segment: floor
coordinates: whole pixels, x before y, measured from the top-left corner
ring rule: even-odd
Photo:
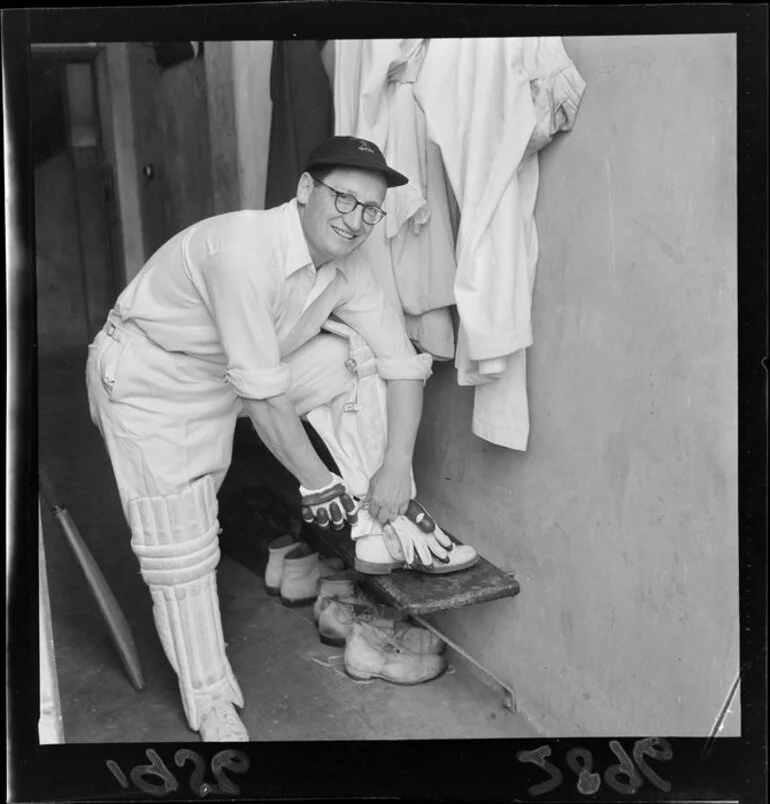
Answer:
[[[137,692],[128,681],[80,570],[49,512],[43,510],[43,527],[65,741],[77,743],[195,741],[199,738],[186,727],[174,674],[164,656],[152,622],[150,598],[129,545],[129,532],[121,511],[109,461],[97,430],[90,421],[84,383],[85,348],[39,361],[39,415],[40,461],[100,566],[125,613],[140,655],[146,688]],[[399,687],[383,681],[355,682],[343,673],[341,650],[320,644],[309,608],[288,609],[266,595],[260,573],[224,554],[217,574],[227,651],[247,701],[242,717],[253,741],[499,738],[534,736],[524,721],[501,707],[501,698],[467,671],[465,663],[449,652],[449,671],[437,680],[414,687]],[[266,544],[285,523],[285,507],[278,499],[253,534],[264,555]],[[227,479],[223,491],[250,498],[253,507],[264,509],[265,489],[240,476]]]

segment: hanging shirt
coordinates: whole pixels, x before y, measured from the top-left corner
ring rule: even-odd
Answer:
[[[416,354],[399,318],[363,261],[354,252],[344,260],[327,263],[316,270],[311,260],[299,217],[296,199],[267,211],[245,210],[212,217],[188,227],[159,249],[117,299],[116,309],[123,319],[135,322],[150,340],[168,351],[183,353],[222,365],[223,377],[241,397],[261,399],[283,393],[291,386],[291,372],[282,359],[318,333],[332,312],[367,340],[375,355],[377,372],[384,379],[426,379],[430,374],[430,356]]]
[[[311,40],[283,41],[273,42],[270,79],[270,95],[272,103],[269,155],[266,182],[265,207],[269,209],[294,198],[300,174],[311,151],[333,133],[333,101],[331,85],[322,58],[323,43]]]
[[[384,205],[387,216],[381,235],[368,241],[364,252],[370,260],[375,274],[394,303],[398,302],[405,314],[409,334],[420,347],[441,359],[451,359],[454,354],[454,333],[447,307],[454,303],[454,246],[443,166],[438,148],[428,141],[424,114],[414,99],[413,86],[421,68],[427,40],[415,39],[391,40],[337,40],[335,52],[335,129],[337,134],[350,134],[378,142],[388,162],[409,177],[408,184],[390,190]]]
[[[559,130],[571,128],[585,85],[557,37],[540,38],[431,39],[413,92],[425,113],[429,137],[438,144],[460,211],[454,291],[460,320],[456,361],[459,384],[476,385],[473,432],[494,443],[520,450],[526,449],[529,431],[524,350],[532,344],[531,309],[538,249],[534,212],[539,176],[536,152]]]

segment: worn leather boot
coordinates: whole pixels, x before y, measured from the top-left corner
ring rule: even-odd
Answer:
[[[318,623],[322,601],[326,598],[332,597],[349,602],[376,605],[373,601],[361,590],[356,581],[363,576],[354,570],[341,570],[325,577],[322,573],[317,599],[314,604],[313,611],[314,621]]]
[[[400,685],[414,685],[426,682],[440,676],[446,669],[446,662],[443,656],[436,654],[418,654],[399,645],[388,631],[370,624],[360,622],[354,624],[346,645],[344,656],[345,670],[349,676],[357,680],[367,680],[378,678]]]
[[[235,709],[234,704],[220,700],[213,703],[211,707],[202,715],[199,732],[202,742],[249,742],[249,737],[247,731]]]
[[[328,597],[322,601],[318,625],[319,639],[325,644],[337,647],[344,647],[356,623],[368,623],[384,633],[399,646],[418,654],[439,654],[446,648],[443,641],[429,630],[409,623],[405,615],[391,607],[378,606],[369,603],[359,604]]]
[[[280,585],[280,597],[283,605],[292,607],[308,605],[314,602],[317,598],[320,579],[320,567],[319,554],[315,552],[306,544],[302,543],[284,555],[282,575]]]

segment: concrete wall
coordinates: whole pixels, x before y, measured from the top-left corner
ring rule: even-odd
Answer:
[[[422,499],[449,531],[472,543],[497,565],[514,570],[523,587],[519,597],[438,615],[435,622],[517,691],[520,707],[550,735],[707,735],[739,668],[737,518],[736,103],[734,36],[564,38],[566,49],[588,84],[574,131],[560,136],[541,153],[541,184],[536,216],[541,244],[534,307],[534,342],[527,361],[532,433],[527,453],[513,452],[482,441],[471,433],[472,389],[457,387],[454,368],[439,364],[429,385],[417,449],[416,476]],[[724,734],[737,734],[739,717],[728,718]]]

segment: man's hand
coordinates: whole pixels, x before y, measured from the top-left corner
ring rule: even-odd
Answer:
[[[332,482],[323,487],[313,490],[300,486],[302,519],[309,524],[315,522],[320,528],[327,528],[331,525],[332,530],[340,530],[346,520],[353,524],[357,519],[355,512],[355,503],[348,493],[342,480],[339,476],[332,474]]]
[[[371,478],[365,503],[371,515],[384,525],[400,515],[405,514],[409,505],[412,489],[410,467],[402,468],[389,465],[386,461]]]

